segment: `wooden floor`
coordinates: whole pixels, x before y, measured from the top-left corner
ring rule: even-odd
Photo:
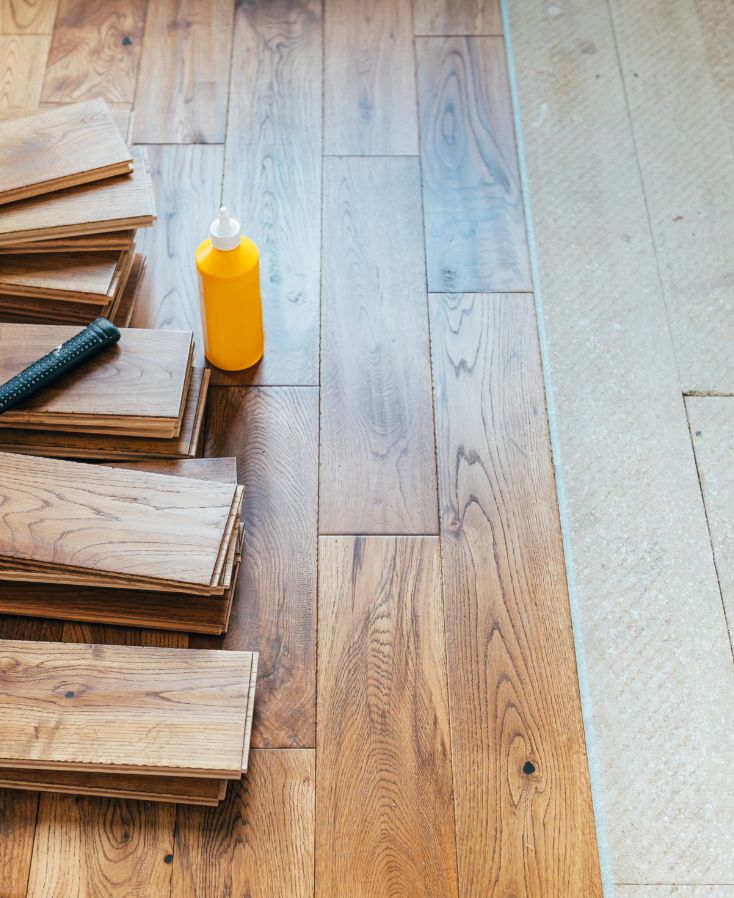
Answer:
[[[244,374],[215,373],[207,424],[206,454],[236,456],[245,498],[246,548],[230,632],[222,639],[6,618],[0,622],[2,637],[259,650],[260,662],[250,772],[217,809],[0,791],[0,898],[174,898],[383,898],[600,898],[601,887],[509,90],[501,16],[496,0],[379,0],[90,0],[3,0],[0,15],[0,110],[4,112],[104,95],[131,141],[148,147],[160,218],[144,239],[149,265],[135,325],[200,329],[193,253],[223,197],[261,248],[267,346],[262,365]]]

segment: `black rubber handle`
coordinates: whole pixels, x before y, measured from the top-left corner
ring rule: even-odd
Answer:
[[[16,406],[48,386],[104,349],[118,342],[121,335],[117,327],[105,318],[98,318],[83,330],[9,380],[0,387],[0,414]]]

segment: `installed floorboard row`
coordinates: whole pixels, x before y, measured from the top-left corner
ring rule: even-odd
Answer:
[[[20,113],[36,107],[39,101],[50,41],[49,35],[25,35],[0,36],[0,116]]]
[[[185,329],[193,331],[197,352],[195,364],[204,365],[197,275],[193,262],[196,249],[206,236],[219,202],[222,175],[223,151],[221,146],[150,146],[147,152],[158,214],[157,224],[142,235],[140,242],[148,261],[145,278],[132,320],[134,327]]]
[[[456,898],[457,888],[449,723],[438,539],[429,537],[322,537],[319,542],[319,610],[316,861],[316,896],[325,898],[345,894],[361,898],[418,894],[427,898]]]
[[[416,40],[428,288],[432,292],[486,291],[491,292],[531,290],[531,285],[523,206],[503,39],[499,37],[442,38],[430,37]]]
[[[324,252],[321,380],[320,533],[437,533],[437,506],[423,247],[421,233],[420,173],[416,158],[326,158],[325,163],[324,208]]]
[[[414,22],[416,35],[501,35],[503,31],[500,2],[496,0],[414,0]]]
[[[149,0],[60,0],[44,80],[42,100],[69,102],[100,97],[112,102],[133,102],[145,15]]]
[[[332,155],[415,155],[418,151],[415,74],[410,3],[391,0],[325,0],[324,135],[325,153]]]
[[[52,33],[58,4],[58,0],[6,0],[0,7],[0,34],[19,34],[23,33],[37,35]]]
[[[219,898],[226,895],[270,898],[277,895],[292,898],[312,898],[314,891],[314,800],[315,754],[312,749],[252,751],[250,769],[241,783],[231,784],[227,799],[217,809],[191,808],[179,811],[173,855],[172,892],[178,898]]]
[[[316,570],[318,419],[318,390],[314,388],[241,389],[214,388],[209,399],[206,455],[237,455],[240,480],[246,487],[242,518],[245,525],[244,553],[229,629],[225,639],[192,637],[191,646],[251,650],[255,645],[260,652],[253,738],[254,747],[311,748],[315,743]]]
[[[462,896],[490,893],[530,896],[602,896],[563,553],[532,295],[431,296],[431,330],[434,372],[448,678],[451,711],[459,875]]]
[[[322,24],[319,0],[256,1],[236,7],[231,93],[238,100],[229,104],[223,199],[259,247],[266,352],[262,361],[253,369],[238,373],[214,372],[213,383],[318,384],[321,200]]]
[[[135,103],[134,138],[135,143],[215,143],[224,141],[232,36],[233,0],[213,0],[203,3],[198,0],[155,0],[148,5]]]

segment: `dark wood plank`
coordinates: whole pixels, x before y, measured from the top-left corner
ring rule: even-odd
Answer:
[[[133,102],[147,0],[60,0],[46,71],[42,97],[44,101],[70,101],[100,97],[112,102]]]
[[[260,364],[242,373],[214,372],[214,383],[318,384],[321,168],[321,21],[319,0],[253,0],[237,5],[231,91],[225,160],[224,199],[259,248],[265,336],[265,354]]]
[[[149,146],[148,156],[159,219],[154,227],[143,233],[142,246],[147,258],[146,273],[133,315],[133,327],[167,328],[193,331],[196,347],[195,364],[204,365],[198,281],[194,258],[197,246],[208,236],[210,223],[215,218],[219,202],[224,150],[218,146]]]
[[[418,153],[415,74],[411,8],[409,2],[392,0],[326,0],[325,20],[324,91],[324,141],[326,154],[363,155],[409,155]]]
[[[173,871],[172,894],[179,898],[219,898],[241,896],[249,898],[312,898],[314,891],[313,849],[314,827],[314,750],[312,749],[251,751],[249,772],[241,783],[230,783],[225,801],[217,808],[180,808],[172,866]]]
[[[489,37],[455,38],[421,38],[416,40],[428,282],[428,291],[522,291],[531,289],[524,216],[503,40]]]
[[[253,732],[254,747],[312,747],[315,739],[315,606],[318,422],[318,389],[302,388],[213,388],[208,405],[206,455],[238,456],[239,480],[246,485],[243,512],[245,541],[242,564],[228,634],[223,638],[191,637],[191,646],[260,651]]]
[[[350,895],[360,898],[419,894],[423,898],[450,898],[457,895],[455,839],[438,538],[324,537],[320,539],[317,758],[316,883],[318,896]]]
[[[501,35],[503,31],[500,0],[414,0],[414,22],[416,35]]]
[[[134,139],[137,143],[215,143],[224,141],[232,36],[233,0],[156,0],[148,6],[135,104]]]
[[[436,422],[440,484],[444,596],[461,895],[574,896],[602,896],[565,569],[532,297],[528,295],[461,296],[431,297]]]
[[[329,158],[325,160],[324,217],[324,246],[322,370],[320,502],[320,532],[325,533],[436,533],[438,524],[423,248],[421,233],[420,175],[417,159],[355,158]]]

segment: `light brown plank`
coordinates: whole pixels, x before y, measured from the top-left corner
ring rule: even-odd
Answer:
[[[320,503],[320,533],[436,533],[438,527],[423,249],[421,238],[420,170],[416,159],[330,158],[325,160],[324,217],[324,267],[323,284]]]
[[[215,218],[220,200],[223,152],[219,146],[152,146],[147,151],[159,218],[157,226],[143,234],[142,245],[147,257],[146,275],[132,320],[134,327],[185,329],[193,331],[197,349],[196,364],[204,364],[197,276],[194,261],[196,248],[208,236],[210,223]]]
[[[135,105],[134,140],[138,143],[215,143],[224,141],[232,34],[233,0],[155,0],[148,5]]]
[[[4,898],[26,898],[26,888],[29,876],[38,808],[38,798],[36,794],[13,790],[0,789],[0,825],[3,835],[0,845],[0,874]]]
[[[317,895],[326,898],[341,894],[362,898],[401,895],[447,898],[457,895],[455,841],[438,538],[324,537],[319,540],[319,641],[318,664],[316,872]]]
[[[58,0],[5,0],[0,6],[0,34],[30,34],[39,35],[52,34],[58,5]]]
[[[314,753],[311,749],[252,751],[249,771],[242,782],[230,784],[226,800],[217,809],[179,808],[173,864],[172,894],[179,898],[219,898],[226,895],[265,898],[280,896],[291,898],[312,898],[314,891],[313,849],[314,827]]]
[[[459,876],[462,895],[510,894],[521,896],[602,896],[563,553],[532,296],[523,295],[431,297],[436,422],[440,487],[444,591],[449,691],[451,707]]]
[[[236,455],[246,498],[243,509],[245,529],[244,555],[228,633],[223,640],[192,638],[191,645],[260,651],[253,734],[254,747],[312,747],[315,743],[316,565],[318,418],[318,392],[316,388],[262,389],[214,388],[209,402],[206,455]]]
[[[414,23],[416,35],[501,35],[503,31],[500,2],[496,0],[414,0]]]
[[[324,111],[324,141],[326,154],[340,155],[412,155],[418,152],[415,73],[410,3],[393,0],[325,0]]]
[[[453,38],[421,38],[416,41],[427,264],[429,291],[522,291],[531,289],[524,216],[503,40],[499,38]]]
[[[60,0],[44,82],[42,100],[47,101],[72,101],[100,97],[113,102],[133,102],[147,0]]]
[[[4,36],[0,35],[0,117],[35,109],[39,101],[50,41],[50,37],[45,35],[24,35]]]
[[[214,383],[318,384],[321,169],[321,21],[319,0],[257,0],[237,6],[232,78],[224,178],[224,201],[233,209],[244,230],[259,247],[266,352],[261,363],[248,371],[234,374],[215,371]]]
[[[170,887],[175,808],[172,804],[54,795],[43,795],[41,799],[36,839],[27,891],[20,894],[27,898],[91,898],[139,895],[168,895]]]

